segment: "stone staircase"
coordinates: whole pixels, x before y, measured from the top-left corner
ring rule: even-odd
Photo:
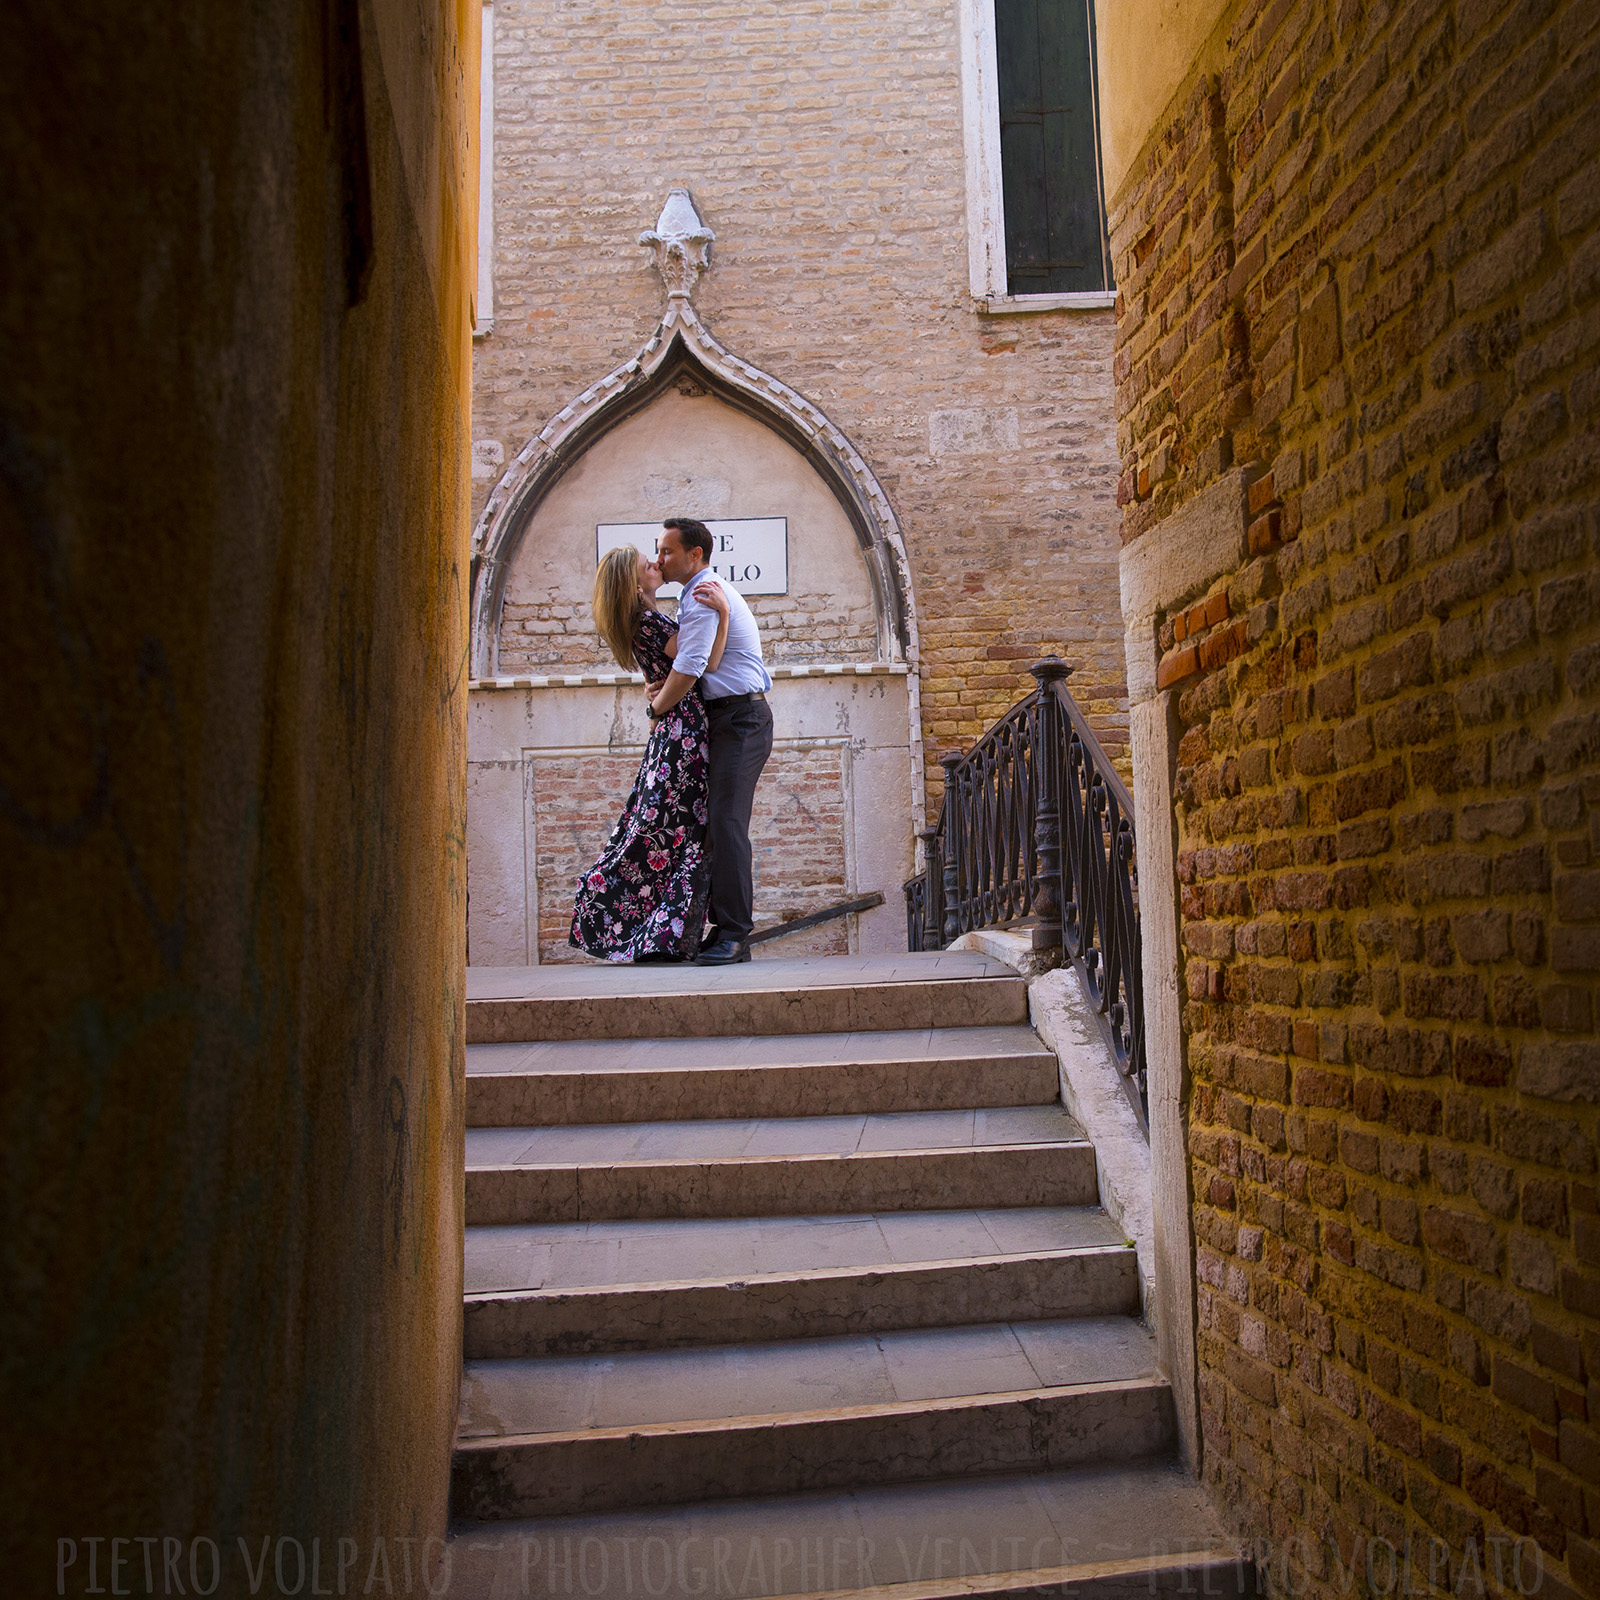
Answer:
[[[913,1600],[1059,1589],[1081,1594],[1195,1587],[1237,1595],[1254,1581],[1176,1460],[1172,1400],[1140,1313],[1136,1253],[1099,1207],[1094,1151],[1060,1105],[1056,1060],[1027,1025],[1026,985],[1007,967],[975,952],[769,961],[733,968],[469,969],[463,1402],[452,1474],[452,1595],[841,1595],[880,1589]]]

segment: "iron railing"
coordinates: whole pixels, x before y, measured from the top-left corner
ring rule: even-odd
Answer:
[[[1133,804],[1127,789],[1066,687],[1069,665],[1053,657],[1031,668],[1039,686],[996,723],[967,755],[945,756],[945,795],[937,827],[923,832],[925,870],[905,884],[909,949],[943,949],[964,932],[1034,919],[1036,948],[1059,947],[1076,968],[1132,1101],[1147,1129],[1148,1103]]]

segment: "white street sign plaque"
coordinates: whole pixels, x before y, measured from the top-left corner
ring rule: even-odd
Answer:
[[[788,590],[787,565],[787,518],[718,519],[705,524],[715,542],[710,565],[715,574],[744,596],[786,594]],[[648,555],[653,554],[663,527],[657,523],[597,524],[597,561],[614,548],[629,544]],[[678,584],[664,584],[658,593],[661,599],[676,599],[682,590]]]

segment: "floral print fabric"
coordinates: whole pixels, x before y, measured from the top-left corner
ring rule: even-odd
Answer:
[[[708,783],[707,715],[697,685],[668,715],[654,722],[636,781],[602,855],[575,886],[575,907],[569,942],[586,954],[622,963],[656,955],[691,957],[699,950],[710,880],[705,841]],[[634,645],[635,660],[649,682],[665,678],[672,664],[664,648],[677,629],[675,621],[646,609]]]

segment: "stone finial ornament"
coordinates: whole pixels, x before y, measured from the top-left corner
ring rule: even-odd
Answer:
[[[643,231],[638,244],[653,251],[656,265],[668,290],[670,300],[688,300],[701,273],[709,268],[709,247],[716,236],[699,216],[687,189],[673,188],[669,193],[654,229]]]

